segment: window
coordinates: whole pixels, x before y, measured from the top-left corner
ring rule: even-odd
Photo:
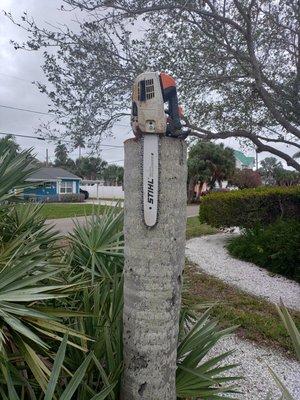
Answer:
[[[73,182],[71,181],[62,181],[60,184],[60,193],[62,194],[69,193],[73,193]]]

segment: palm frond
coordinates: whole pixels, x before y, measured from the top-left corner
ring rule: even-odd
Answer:
[[[4,143],[0,143],[0,174],[1,178],[0,183],[0,203],[5,201],[10,200],[16,197],[16,193],[21,191],[25,188],[31,186],[26,180],[32,173],[38,169],[38,167],[32,164],[31,148],[30,150],[23,151],[16,155],[11,152]]]
[[[210,318],[209,314],[210,310],[209,308],[199,319],[185,336],[182,340],[178,347],[177,356],[177,366],[176,383],[177,397],[182,398],[188,397],[195,398],[218,398],[218,394],[227,394],[238,393],[235,385],[230,384],[242,378],[240,376],[223,374],[237,367],[237,364],[223,364],[226,359],[233,351],[226,352],[214,357],[209,357],[209,352],[216,344],[221,339],[232,333],[237,328],[234,327],[222,330],[217,330],[217,321]]]
[[[113,275],[117,272],[121,272],[123,264],[123,249],[124,245],[123,234],[123,211],[116,207],[107,207],[102,214],[93,214],[90,218],[86,217],[85,223],[83,225],[75,222],[75,228],[73,232],[69,237],[71,249],[71,265],[73,265],[77,272],[85,273],[91,277],[92,283],[97,279],[108,279],[112,281]]]

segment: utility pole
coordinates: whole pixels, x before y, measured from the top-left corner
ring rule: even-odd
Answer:
[[[256,171],[258,171],[258,156],[257,147],[255,151],[256,159]]]
[[[158,216],[156,224],[151,227],[145,225],[143,218],[143,171],[140,161],[143,157],[143,139],[130,139],[125,142],[125,163],[124,186],[125,194],[124,215],[125,256],[124,277],[123,345],[124,351],[124,370],[121,400],[176,400],[176,365],[182,278],[185,255],[186,205],[186,182],[187,176],[186,145],[183,140],[162,136],[159,140],[159,179]]]
[[[46,167],[50,166],[49,165],[49,159],[48,148],[46,148]]]

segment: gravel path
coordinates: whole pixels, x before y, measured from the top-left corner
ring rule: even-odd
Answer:
[[[266,363],[276,373],[294,397],[295,400],[300,399],[300,373],[299,362],[288,359],[276,351],[261,347],[249,341],[243,340],[234,335],[221,340],[210,352],[209,355],[216,356],[223,352],[230,350],[235,349],[235,353],[227,358],[227,363],[233,364],[237,363],[241,364],[236,369],[231,370],[230,375],[244,376],[243,380],[239,381],[239,387],[243,394],[232,396],[238,399],[249,400],[265,400],[269,390],[272,394],[272,400],[279,399],[280,392],[276,386],[267,368]]]
[[[273,303],[279,304],[281,298],[287,307],[300,311],[300,285],[295,282],[280,276],[272,276],[265,270],[253,264],[236,259],[230,256],[224,246],[226,242],[233,234],[222,234],[209,235],[191,239],[187,242],[186,249],[186,255],[192,262],[196,263],[201,270],[247,292],[264,298]]]

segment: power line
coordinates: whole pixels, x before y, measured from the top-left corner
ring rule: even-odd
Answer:
[[[73,143],[75,142],[71,140],[61,139],[57,137],[53,136],[51,140],[51,138],[45,140],[52,141],[56,141],[66,143]],[[100,144],[99,147],[108,147],[109,149],[116,148],[124,148],[124,146],[122,145],[116,145],[104,144]],[[80,146],[83,148],[85,147]]]
[[[45,115],[50,116],[54,116],[56,115],[52,114],[35,110],[28,109],[16,107],[10,106],[8,106],[0,104],[0,107],[4,108],[9,109],[20,111],[28,112],[32,113]]]
[[[46,112],[38,111],[39,110],[28,109],[20,107],[9,106],[0,104],[0,107],[8,109],[12,109],[12,110],[28,112],[38,114],[50,116],[56,116],[55,114],[51,114]],[[123,124],[119,124],[117,123],[113,125],[116,126],[124,127],[128,128],[129,125]]]
[[[119,148],[123,148],[123,146],[121,145],[108,145],[100,144],[100,148],[101,146],[104,147]]]
[[[0,132],[1,135],[10,135],[14,136],[27,138],[31,138],[39,140],[41,140],[45,141],[46,139],[42,137],[36,136],[25,135],[19,134],[14,134],[6,132]]]
[[[23,81],[27,83],[31,84],[34,82],[18,77],[14,76],[0,72],[0,76],[1,75],[11,78]]]
[[[73,143],[72,141],[68,140],[64,140],[57,138],[50,139],[46,139],[42,137],[38,136],[25,135],[21,134],[17,134],[9,132],[0,132],[0,135],[10,135],[18,137],[30,138],[39,140],[48,141],[53,141],[58,140],[62,142],[69,143]],[[107,149],[108,150],[118,148],[123,148],[123,146],[121,145],[112,145],[100,144],[99,147],[106,147]]]

